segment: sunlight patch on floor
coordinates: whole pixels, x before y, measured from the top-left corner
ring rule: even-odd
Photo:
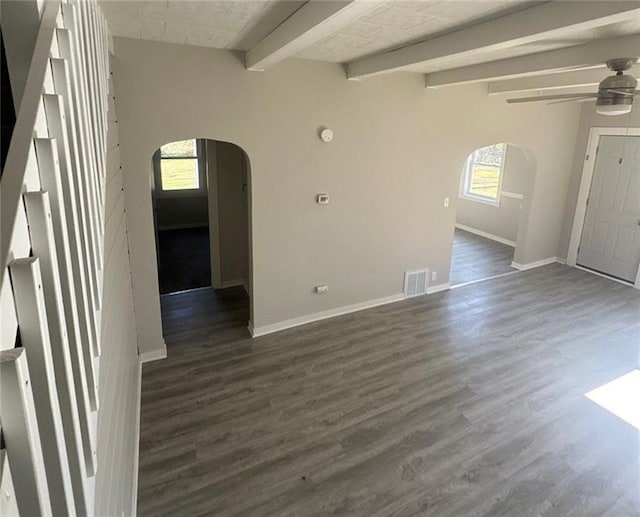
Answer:
[[[640,370],[634,370],[585,394],[586,397],[636,428],[640,430]]]

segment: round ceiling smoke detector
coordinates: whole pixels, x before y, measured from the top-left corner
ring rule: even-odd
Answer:
[[[322,128],[319,135],[321,140],[326,143],[328,143],[332,141],[334,136],[334,134],[332,130],[328,128]]]

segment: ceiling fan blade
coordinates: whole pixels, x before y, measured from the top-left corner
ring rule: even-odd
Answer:
[[[585,97],[578,98],[574,98],[558,100],[551,102],[546,103],[550,105],[569,102],[580,102],[593,101],[597,98],[596,97],[590,96],[583,96]]]
[[[559,100],[570,99],[595,98],[597,97],[597,93],[590,94],[586,93],[580,94],[565,94],[551,95],[531,97],[517,98],[511,99],[507,99],[507,103],[515,103],[534,102],[538,101]]]
[[[638,94],[635,92],[631,92],[618,90],[612,89],[606,89],[607,92],[619,95],[628,96],[634,96]]]

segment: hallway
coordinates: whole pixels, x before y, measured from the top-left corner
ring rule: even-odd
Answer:
[[[511,265],[515,248],[457,228],[455,230],[449,285],[453,287],[462,284],[516,271]]]
[[[249,337],[247,326],[250,316],[249,297],[242,286],[238,286],[215,290],[209,287],[160,296],[164,337],[170,353],[177,347],[187,344],[206,343],[211,346]]]

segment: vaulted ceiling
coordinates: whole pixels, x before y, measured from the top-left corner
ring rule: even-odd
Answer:
[[[426,86],[435,87],[468,82],[487,81],[492,93],[561,88],[596,84],[605,76],[604,61],[613,57],[640,57],[640,1],[566,1],[536,2],[521,0],[309,0],[161,1],[105,0],[101,4],[113,35],[245,52],[246,65],[249,70],[265,70],[285,59],[294,57],[347,64],[349,79],[361,79],[377,74],[404,71],[426,74]],[[638,76],[637,67],[631,72]]]

